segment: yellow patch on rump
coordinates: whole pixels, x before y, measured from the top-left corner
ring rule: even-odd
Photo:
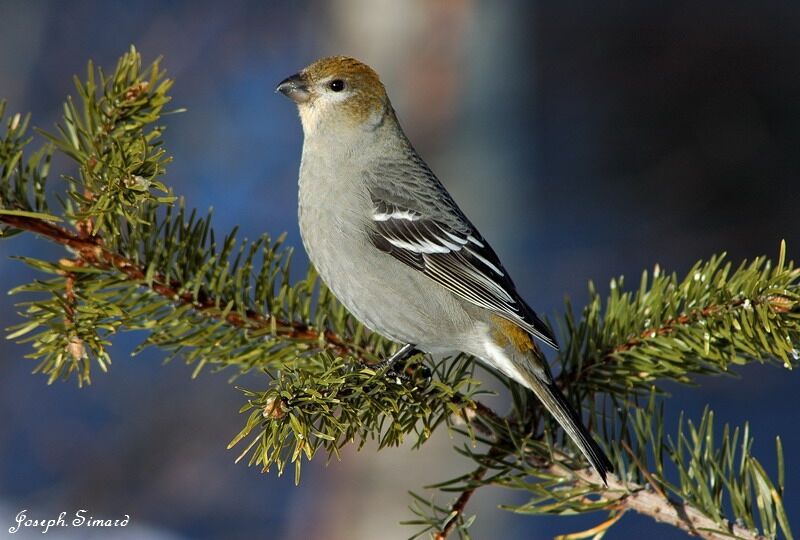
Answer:
[[[514,323],[502,317],[494,315],[491,319],[495,325],[495,329],[492,336],[497,344],[502,347],[506,347],[512,344],[518,352],[528,352],[536,349],[535,343],[529,333]]]

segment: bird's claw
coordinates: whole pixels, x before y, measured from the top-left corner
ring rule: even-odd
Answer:
[[[392,378],[396,378],[398,383],[405,384],[412,383],[421,379],[426,380],[430,379],[431,375],[431,370],[422,363],[405,362],[421,352],[414,345],[409,343],[404,345],[400,348],[391,356],[381,362],[376,366],[377,370],[381,370],[386,369],[385,374]]]

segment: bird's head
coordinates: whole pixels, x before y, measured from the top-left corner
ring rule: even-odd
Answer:
[[[336,56],[320,59],[280,83],[276,90],[293,100],[297,104],[305,134],[311,135],[321,130],[335,130],[358,128],[373,129],[383,121],[384,115],[392,110],[385,89],[377,73],[367,65],[350,57]]]

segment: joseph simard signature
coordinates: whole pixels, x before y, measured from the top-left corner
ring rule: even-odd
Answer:
[[[46,534],[51,528],[60,527],[126,527],[130,521],[130,517],[127,513],[120,518],[115,519],[107,518],[98,518],[90,515],[88,510],[84,509],[78,509],[73,514],[68,516],[66,511],[61,512],[57,517],[39,518],[29,517],[27,508],[18,512],[15,518],[16,524],[8,529],[9,534],[15,534],[23,528],[30,528],[41,529],[42,534]]]

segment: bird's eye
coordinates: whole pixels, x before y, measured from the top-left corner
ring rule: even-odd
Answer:
[[[330,82],[329,82],[328,86],[331,90],[335,92],[339,92],[343,90],[345,85],[344,81],[340,79],[336,79]]]

